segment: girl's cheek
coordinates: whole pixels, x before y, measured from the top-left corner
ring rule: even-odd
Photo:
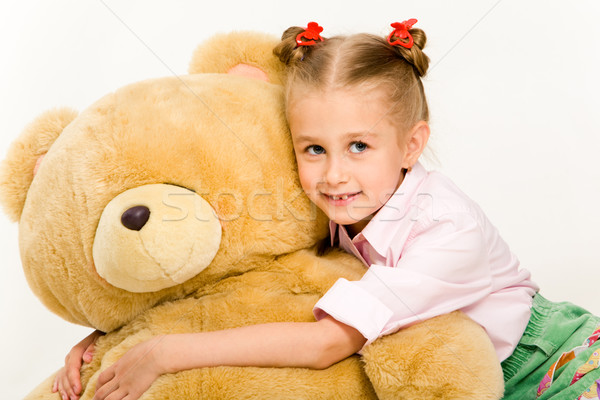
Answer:
[[[298,163],[298,172],[301,184],[305,189],[305,186],[309,185],[312,180],[312,178],[311,178],[313,174],[310,168],[304,163],[300,161]]]
[[[303,182],[301,180],[301,184],[302,188],[306,194],[310,197],[313,196],[316,191],[316,185],[315,183],[311,181],[307,181]]]

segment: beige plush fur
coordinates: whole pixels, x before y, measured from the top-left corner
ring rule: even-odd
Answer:
[[[42,115],[18,138],[2,165],[0,180],[3,204],[11,217],[19,221],[22,264],[31,288],[46,306],[66,320],[110,332],[99,340],[93,362],[83,369],[84,399],[92,399],[97,375],[135,344],[158,334],[214,330],[272,321],[313,321],[312,305],[338,278],[359,279],[366,269],[354,258],[337,250],[318,258],[313,246],[328,234],[326,219],[303,195],[296,173],[294,155],[284,115],[282,80],[284,68],[270,52],[277,40],[261,34],[239,33],[219,36],[197,50],[190,67],[191,75],[150,80],[132,84],[109,94],[79,114],[58,109]],[[142,399],[315,399],[428,398],[493,399],[502,397],[502,374],[491,343],[481,328],[459,312],[432,319],[381,339],[366,348],[363,357],[355,355],[327,369],[222,367],[191,370],[159,377]],[[130,231],[115,219],[130,206],[146,204],[150,210],[147,230]],[[214,251],[199,250],[205,222],[210,214],[216,215],[222,232]],[[225,73],[241,63],[260,69],[269,82]],[[116,251],[127,276],[115,278],[99,272],[111,267],[110,251]],[[59,395],[50,393],[51,377],[31,393],[27,399],[58,399]],[[198,196],[210,206],[209,214],[198,213],[196,200]],[[176,273],[181,269],[192,268],[192,276]],[[158,276],[159,285],[142,283]],[[126,201],[112,201],[122,194],[130,195]],[[35,177],[32,170],[45,153]],[[152,184],[152,191],[141,190]]]

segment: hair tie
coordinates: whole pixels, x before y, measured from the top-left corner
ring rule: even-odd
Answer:
[[[412,27],[418,20],[413,18],[402,22],[402,23],[397,22],[390,24],[394,29],[387,38],[388,43],[393,46],[399,45],[408,49],[412,48],[414,43],[413,38],[409,31]],[[408,42],[403,41],[399,39],[405,39],[408,38]],[[396,40],[392,41],[392,37],[396,37]]]
[[[309,22],[307,28],[302,32],[296,36],[296,42],[298,46],[310,46],[315,45],[317,40],[322,41],[324,40],[320,34],[324,29],[315,22]],[[304,38],[306,40],[301,40]]]

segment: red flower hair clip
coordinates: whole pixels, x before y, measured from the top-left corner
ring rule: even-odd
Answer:
[[[398,45],[409,49],[412,48],[414,42],[412,35],[408,32],[417,21],[418,20],[413,18],[402,22],[402,23],[397,22],[390,24],[394,29],[389,35],[387,39],[388,43],[393,46]],[[408,42],[399,39],[405,39],[408,38]],[[396,40],[392,41],[392,37],[396,37]]]
[[[307,27],[304,31],[297,35],[296,42],[298,46],[311,46],[316,44],[317,40],[322,41],[324,40],[320,34],[324,29],[315,22],[309,22]]]

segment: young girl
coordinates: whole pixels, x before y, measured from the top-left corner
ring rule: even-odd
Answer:
[[[163,373],[217,365],[254,366],[293,366],[325,368],[354,353],[380,337],[427,318],[460,309],[485,328],[494,345],[505,372],[506,398],[547,398],[559,392],[562,398],[576,398],[586,391],[596,391],[595,380],[599,378],[597,331],[599,319],[569,303],[552,303],[535,293],[539,290],[479,207],[440,173],[426,171],[418,161],[429,139],[428,109],[421,79],[427,71],[429,59],[423,52],[426,38],[422,30],[413,28],[416,19],[392,24],[393,30],[386,38],[363,34],[323,39],[317,24],[287,29],[275,51],[289,69],[286,98],[287,111],[302,187],[312,201],[330,217],[331,242],[358,256],[368,268],[362,280],[353,282],[341,279],[317,302],[314,312],[318,322],[262,324],[223,331],[162,336],[137,345],[99,376],[95,399],[136,399]],[[65,398],[75,399],[81,389],[79,379],[81,362],[89,362],[98,331],[73,348],[53,387]]]

